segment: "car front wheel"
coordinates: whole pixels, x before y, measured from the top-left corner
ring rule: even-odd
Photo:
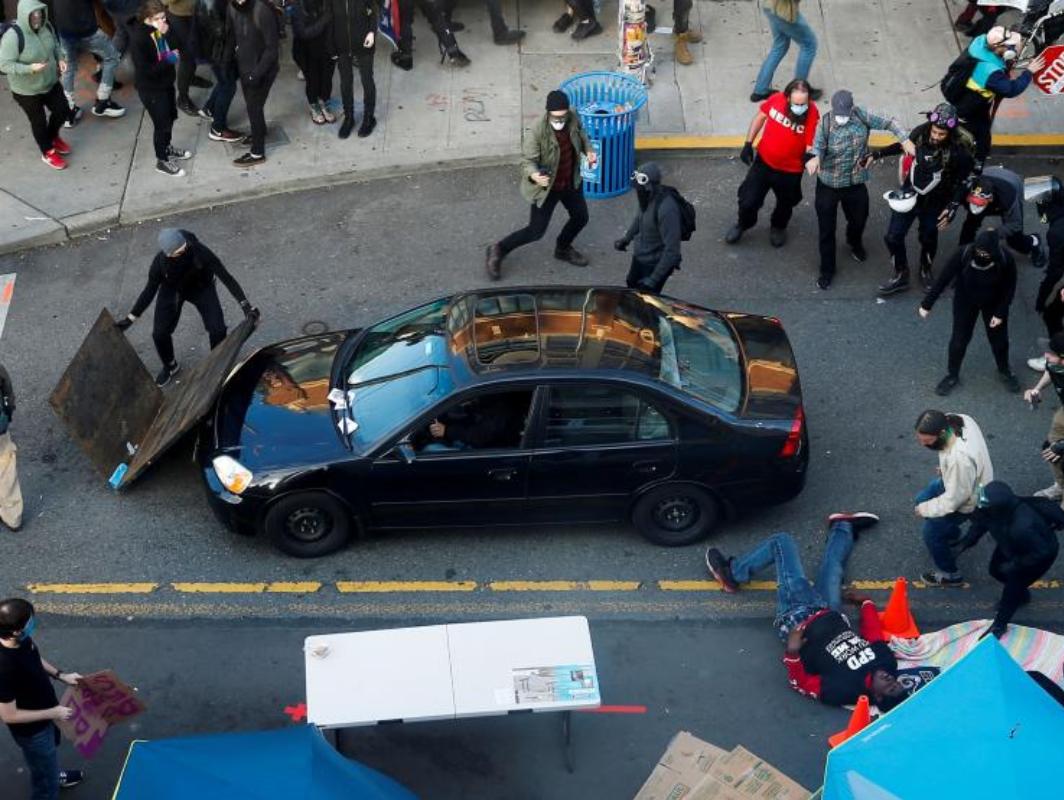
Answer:
[[[339,500],[323,492],[302,492],[283,497],[269,508],[264,521],[265,532],[274,545],[284,552],[295,557],[308,558],[323,556],[341,549],[350,539],[352,523],[349,511]]]
[[[709,493],[693,485],[677,484],[668,484],[651,489],[637,501],[632,513],[633,522],[641,534],[648,540],[656,544],[666,546],[681,546],[694,543],[708,536],[716,524],[719,514],[718,503]]]

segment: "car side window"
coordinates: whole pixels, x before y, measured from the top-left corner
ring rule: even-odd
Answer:
[[[412,431],[408,438],[412,446],[421,453],[436,453],[481,450],[517,449],[521,447],[533,395],[532,389],[492,393],[454,404],[441,413],[426,426]]]
[[[599,445],[668,440],[673,437],[668,419],[660,410],[634,393],[610,386],[589,384],[569,387],[553,387],[550,393],[545,430],[544,444],[549,447]]]

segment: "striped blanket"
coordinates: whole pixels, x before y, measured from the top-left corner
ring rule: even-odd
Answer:
[[[897,658],[900,669],[929,665],[945,668],[955,663],[976,646],[979,637],[990,624],[990,620],[976,620],[956,624],[941,630],[923,635],[915,639],[891,638],[890,646]],[[1027,671],[1037,671],[1046,675],[1057,684],[1064,687],[1064,636],[1033,628],[1009,624],[1006,634],[999,640],[1013,658]]]

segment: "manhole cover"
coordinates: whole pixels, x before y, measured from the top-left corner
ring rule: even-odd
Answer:
[[[302,327],[302,332],[307,335],[317,335],[322,334],[328,331],[328,325],[322,321],[309,321]]]

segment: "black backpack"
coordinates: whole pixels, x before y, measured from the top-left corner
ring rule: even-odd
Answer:
[[[681,241],[689,241],[696,228],[696,208],[674,187],[662,185],[661,190],[662,196],[667,193],[671,195],[675,200],[680,211],[681,221]]]
[[[945,101],[955,105],[963,99],[967,90],[967,83],[978,61],[966,49],[950,64],[945,75],[940,82],[940,89]]]

